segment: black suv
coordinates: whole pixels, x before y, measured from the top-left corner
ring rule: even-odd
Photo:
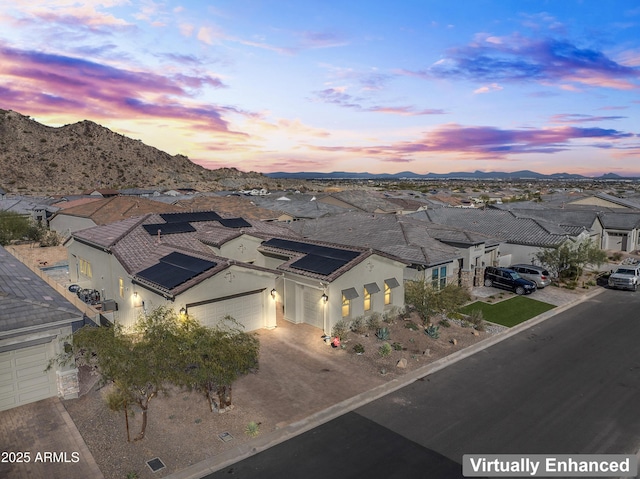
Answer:
[[[537,286],[534,282],[522,278],[517,272],[507,268],[497,267],[486,267],[484,275],[484,285],[488,287],[493,286],[510,290],[519,295],[525,294],[529,294],[536,290]]]

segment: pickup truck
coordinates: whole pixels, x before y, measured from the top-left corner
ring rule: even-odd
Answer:
[[[609,287],[616,289],[625,289],[637,291],[640,281],[640,264],[630,264],[628,265],[620,265],[613,274],[612,273],[608,280]]]

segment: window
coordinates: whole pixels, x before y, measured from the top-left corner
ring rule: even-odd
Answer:
[[[78,258],[79,262],[80,273],[85,276],[89,278],[92,278],[92,272],[91,263],[81,258]]]
[[[119,294],[121,298],[124,298],[124,282],[123,278],[119,278],[118,283],[119,281]]]
[[[343,293],[342,298],[342,317],[344,318],[349,316],[350,312],[350,301]]]
[[[385,280],[384,287],[384,305],[388,305],[392,304],[392,291],[390,287]]]
[[[364,311],[370,311],[371,309],[371,294],[365,286],[364,291]]]
[[[436,267],[432,269],[432,287],[435,289],[441,289],[446,286],[447,276],[447,266],[443,266],[439,268]]]

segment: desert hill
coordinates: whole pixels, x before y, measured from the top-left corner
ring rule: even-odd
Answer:
[[[183,188],[194,188],[200,191],[214,191],[244,188],[275,188],[277,181],[255,172],[245,173],[233,168],[210,170],[194,163],[182,155],[172,155],[115,132],[88,120],[60,127],[48,127],[14,111],[0,110],[0,187],[10,193],[35,194],[71,194],[94,188],[160,188],[164,189]]]

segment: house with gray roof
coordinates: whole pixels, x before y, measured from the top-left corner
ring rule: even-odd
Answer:
[[[606,212],[598,214],[598,217],[603,229],[601,241],[601,248],[606,250],[617,251],[634,251],[640,249],[640,212]]]
[[[74,329],[83,325],[83,313],[77,309],[54,289],[8,252],[0,246],[0,411],[26,404],[50,397],[60,396],[66,398],[77,397],[78,389],[77,369],[73,366],[62,366],[54,364],[52,368],[47,370],[50,361],[64,351],[66,342]]]
[[[640,210],[640,202],[629,199],[621,198],[605,193],[600,192],[593,195],[574,200],[569,205],[585,205],[602,207],[619,209],[636,210]]]
[[[306,238],[332,242],[346,245],[370,247],[398,257],[407,263],[404,274],[404,280],[426,279],[439,287],[453,281],[470,286],[481,283],[481,278],[474,278],[476,267],[495,262],[500,241],[492,236],[449,226],[423,222],[408,215],[369,214],[358,212],[350,212],[339,215],[291,224],[289,228]]]
[[[536,253],[545,248],[556,248],[568,241],[577,242],[594,237],[595,233],[583,226],[561,225],[556,222],[528,217],[519,217],[514,212],[495,209],[474,209],[442,208],[410,214],[412,218],[462,229],[466,231],[473,231],[492,236],[501,240],[498,263],[501,267],[516,263],[529,263],[533,261]]]
[[[404,306],[404,292],[402,278],[405,263],[390,254],[363,247],[347,247],[333,243],[304,240],[281,224],[241,218],[224,218],[212,211],[150,214],[75,232],[67,243],[71,279],[83,287],[99,290],[104,303],[113,306],[102,315],[125,326],[131,326],[138,317],[159,306],[165,306],[193,316],[208,327],[219,324],[225,316],[232,316],[249,331],[276,327],[278,317],[292,322],[312,324],[329,334],[338,321]]]

